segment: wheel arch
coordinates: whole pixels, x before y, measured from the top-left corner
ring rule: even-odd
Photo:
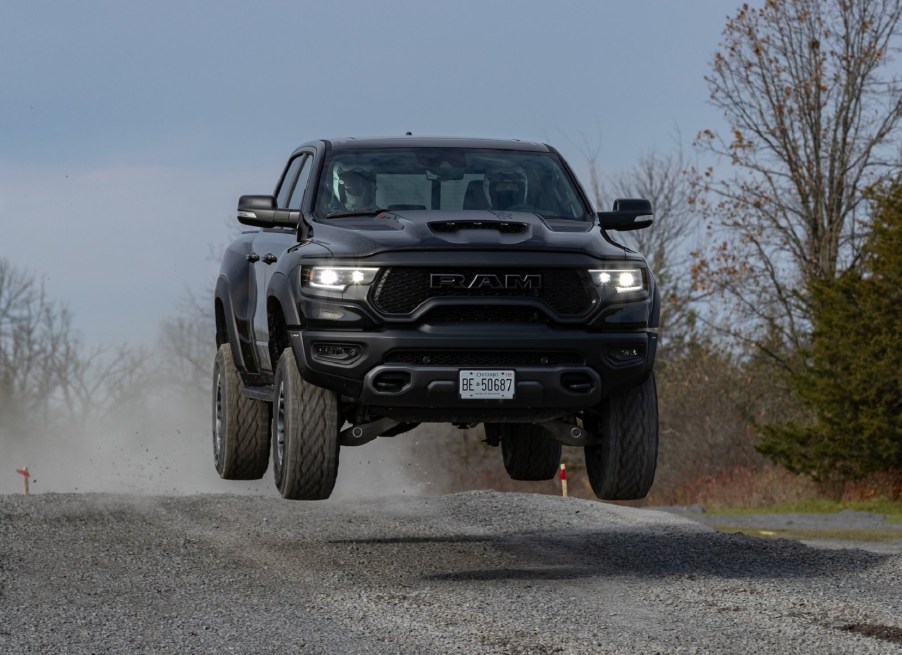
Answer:
[[[283,350],[291,345],[287,325],[281,303],[277,297],[270,296],[267,301],[267,316],[269,336],[268,343],[268,350],[271,364],[274,372]]]
[[[303,321],[297,310],[297,305],[292,300],[291,286],[287,276],[277,272],[270,281],[267,297],[267,317],[269,337],[268,342],[268,349],[271,363],[274,371],[284,349],[291,346],[289,327],[302,326]]]

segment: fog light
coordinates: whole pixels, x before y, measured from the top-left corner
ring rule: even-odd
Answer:
[[[345,363],[358,359],[361,353],[361,347],[357,345],[351,344],[315,343],[312,349],[314,359]]]
[[[310,318],[325,321],[334,321],[351,322],[360,320],[361,316],[358,313],[346,308],[335,305],[316,305],[310,312]]]
[[[608,349],[607,354],[609,359],[614,363],[619,364],[628,362],[639,359],[644,357],[644,347],[636,345],[638,346],[619,346]]]

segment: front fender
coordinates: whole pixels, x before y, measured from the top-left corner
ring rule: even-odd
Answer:
[[[294,296],[294,288],[289,277],[295,274],[296,268],[287,274],[280,272],[275,273],[270,280],[267,293],[268,300],[267,307],[274,298],[281,306],[285,322],[287,327],[293,329],[302,326],[304,321],[300,315],[298,309]]]

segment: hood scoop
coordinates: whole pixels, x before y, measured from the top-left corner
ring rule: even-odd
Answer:
[[[506,221],[462,220],[455,220],[453,221],[434,221],[428,223],[428,227],[433,233],[442,234],[450,234],[455,233],[461,230],[494,230],[503,234],[517,234],[525,232],[529,226],[525,223]]]

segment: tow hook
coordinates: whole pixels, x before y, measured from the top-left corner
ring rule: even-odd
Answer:
[[[541,423],[551,434],[554,439],[566,445],[577,446],[596,445],[599,441],[597,435],[594,435],[577,425],[557,420],[554,420]]]
[[[372,422],[353,426],[344,430],[339,433],[339,442],[341,446],[357,446],[370,442],[385,432],[398,425],[401,422],[388,418],[382,418]]]

